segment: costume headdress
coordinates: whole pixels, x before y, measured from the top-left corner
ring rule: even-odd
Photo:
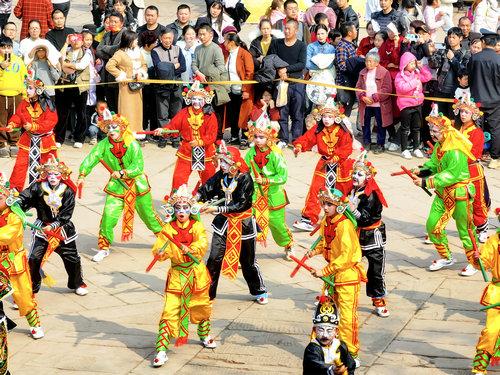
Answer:
[[[28,69],[27,74],[24,80],[24,84],[27,90],[30,87],[34,87],[35,91],[35,92],[39,97],[43,94],[45,89],[44,84],[39,78],[35,77],[35,73],[33,69]]]
[[[339,323],[339,315],[338,310],[332,298],[324,295],[319,298],[317,307],[313,317],[313,324],[317,325],[318,324],[329,324],[333,325],[337,327]]]
[[[480,103],[476,103],[473,98],[470,97],[470,93],[467,93],[462,96],[460,100],[456,99],[454,100],[453,109],[455,115],[458,115],[461,109],[465,109],[469,110],[472,114],[472,119],[475,121],[482,117],[484,113],[480,109]]]
[[[0,171],[0,195],[6,196],[6,204],[11,210],[13,212],[21,219],[24,227],[26,221],[26,215],[19,205],[19,192],[15,189],[10,187],[9,181],[6,181],[4,175]]]
[[[68,35],[69,42],[72,43],[79,42],[77,41],[83,42],[83,36],[82,34],[74,33]]]
[[[173,193],[170,197],[166,197],[166,203],[162,207],[166,213],[167,217],[173,217],[175,213],[174,206],[177,204],[185,204],[189,205],[191,209],[190,211],[191,215],[195,215],[199,214],[200,207],[197,202],[195,198],[188,190],[187,184],[183,184],[175,191]]]
[[[242,173],[246,173],[248,171],[248,167],[237,148],[233,146],[226,146],[225,142],[221,141],[216,151],[216,156],[218,160],[223,160],[231,166],[233,166]]]
[[[349,207],[348,199],[344,197],[342,192],[340,190],[333,188],[328,188],[325,190],[320,190],[318,197],[320,203],[329,202],[337,206],[336,210],[338,214],[342,214],[348,218],[357,228],[357,222]]]
[[[37,167],[37,171],[39,172],[39,180],[43,181],[47,179],[49,172],[57,172],[61,174],[61,178],[65,183],[67,185],[76,193],[76,186],[70,178],[72,172],[70,168],[63,162],[59,160],[52,154],[47,162]]]
[[[318,122],[325,114],[329,114],[333,116],[335,120],[335,123],[339,124],[342,123],[345,117],[345,110],[343,106],[339,103],[335,101],[335,95],[331,95],[331,96],[327,98],[324,104],[319,106],[318,108],[313,111],[315,117]]]
[[[129,145],[134,139],[134,137],[129,127],[129,122],[127,118],[119,114],[112,112],[107,108],[102,109],[102,116],[98,117],[97,125],[104,133],[108,133],[108,125],[112,124],[116,125],[120,128],[120,132],[124,141],[125,145]]]
[[[193,83],[184,88],[182,95],[186,104],[190,106],[192,98],[196,96],[203,98],[206,104],[210,104],[213,99],[215,95],[214,91],[208,86],[204,86],[199,80],[195,80]]]
[[[264,109],[259,112],[252,113],[250,120],[248,122],[248,130],[247,134],[250,142],[252,142],[256,134],[264,134],[268,140],[268,146],[270,146],[276,142],[280,128],[278,121],[271,121],[265,109]]]
[[[438,112],[438,107],[436,103],[432,103],[431,106],[432,110],[426,119],[430,126],[439,128],[444,137],[443,141],[441,142],[441,151],[459,150],[466,154],[471,160],[476,160],[475,156],[471,153],[472,143],[459,131],[452,126],[451,120],[444,116],[442,113]]]
[[[368,197],[374,192],[376,193],[381,203],[387,208],[387,203],[380,188],[379,187],[374,178],[377,172],[376,168],[373,165],[367,158],[367,152],[363,151],[356,160],[353,166],[353,172],[360,169],[366,173],[366,184],[364,192]]]

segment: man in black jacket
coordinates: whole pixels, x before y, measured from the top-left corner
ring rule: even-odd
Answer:
[[[71,171],[65,164],[53,159],[39,167],[40,178],[38,182],[32,184],[19,195],[19,203],[24,212],[34,207],[37,212],[37,219],[34,224],[46,230],[57,233],[63,240],[42,231],[35,231],[31,250],[28,261],[32,283],[33,293],[38,293],[41,285],[41,268],[52,252],[57,252],[62,259],[68,276],[67,288],[74,290],[77,295],[83,296],[88,293],[87,286],[83,281],[81,265],[81,260],[76,247],[76,241],[77,235],[75,227],[71,220],[75,205],[75,186],[69,178]]]
[[[356,367],[356,363],[352,356],[348,351],[346,344],[337,338],[338,332],[339,317],[338,310],[332,298],[328,296],[320,296],[313,319],[314,328],[312,338],[305,350],[303,360],[303,375],[345,375],[343,374],[353,375]]]
[[[493,33],[483,34],[481,39],[483,46],[483,50],[470,58],[468,66],[471,97],[476,98],[476,102],[481,103],[481,109],[484,114],[485,130],[491,133],[491,143],[490,154],[492,159],[488,166],[489,168],[496,169],[500,169],[500,68],[500,55],[495,52],[496,44],[500,42],[500,36]]]
[[[337,13],[336,28],[337,30],[341,30],[342,25],[348,22],[353,22],[358,32],[359,32],[359,21],[357,13],[353,9],[349,4],[349,0],[337,0],[337,6],[336,15]]]
[[[209,293],[211,299],[215,299],[220,273],[232,280],[236,278],[238,267],[238,260],[241,265],[242,272],[249,288],[250,293],[258,304],[268,304],[268,296],[259,267],[255,258],[256,234],[256,223],[252,211],[252,198],[254,191],[254,184],[252,178],[248,172],[248,167],[236,147],[226,145],[222,140],[216,155],[220,163],[220,170],[203,185],[198,189],[197,200],[207,202],[213,199],[225,199],[225,204],[221,206],[209,205],[200,212],[215,213],[216,215],[212,223],[213,235],[207,267],[211,277],[211,283]]]
[[[404,29],[401,12],[396,10],[392,6],[393,0],[380,0],[380,4],[381,10],[377,12],[372,13],[371,17],[372,21],[376,21],[382,31],[387,31],[387,25],[392,22],[398,29],[401,34]]]

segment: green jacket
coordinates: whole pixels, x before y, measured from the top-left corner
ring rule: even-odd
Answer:
[[[269,208],[276,210],[283,207],[289,203],[283,185],[286,183],[288,174],[286,162],[280,149],[275,146],[273,146],[270,153],[267,156],[268,161],[261,170],[255,161],[254,162],[255,167],[261,176],[267,178],[269,182],[268,196]],[[245,156],[245,160],[250,170],[252,177],[255,178],[250,161],[256,156],[255,145],[248,150]],[[254,182],[254,188],[253,201],[256,201],[259,190],[257,184]]]
[[[79,169],[79,175],[87,176],[100,161],[101,159],[115,171],[125,169],[128,179],[134,179],[137,196],[144,195],[150,191],[150,186],[147,177],[144,173],[144,162],[141,147],[137,141],[133,141],[128,147],[124,146],[127,150],[121,160],[122,166],[119,159],[109,150],[113,147],[107,137],[94,146],[82,162]],[[111,177],[104,190],[107,193],[119,197],[123,197],[125,192],[124,187],[114,178]]]
[[[430,159],[424,164],[422,169],[430,171],[432,176],[426,179],[427,186],[433,188],[442,195],[444,188],[448,187],[461,182],[466,182],[470,177],[468,165],[468,158],[462,151],[456,150],[450,150],[441,155],[440,148],[440,144],[436,143]],[[467,185],[457,187],[455,193],[455,197],[465,197],[466,195]]]

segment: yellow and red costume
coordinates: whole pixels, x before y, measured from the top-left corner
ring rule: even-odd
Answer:
[[[53,132],[54,127],[57,123],[57,113],[49,97],[39,96],[37,100],[29,99],[24,99],[17,108],[15,114],[9,119],[9,124],[14,130],[18,130],[26,124],[31,124],[30,130],[24,131],[21,135],[17,145],[19,149],[15,164],[10,177],[10,186],[20,191],[24,189],[27,172],[29,176],[29,185],[38,179],[38,174],[37,167],[51,159],[51,155],[57,158],[57,149]],[[43,90],[43,83],[39,83],[38,80],[34,82],[42,88],[37,91]],[[26,84],[34,84],[31,82]]]
[[[461,109],[469,110],[472,114],[472,119],[461,126],[460,131],[472,144],[471,152],[475,159],[468,158],[468,165],[470,177],[469,181],[472,182],[475,188],[475,193],[473,203],[473,220],[474,224],[477,228],[477,233],[487,232],[488,226],[488,213],[491,203],[488,187],[486,181],[483,167],[480,162],[483,153],[485,138],[483,130],[474,123],[481,117],[482,113],[474,101],[468,96],[463,96],[461,100],[453,105],[455,114],[458,115]]]
[[[320,231],[322,239],[314,250],[309,251],[309,257],[321,254],[328,263],[321,271],[322,275],[328,278],[336,284],[334,288],[325,284],[325,288],[334,299],[340,311],[339,339],[347,344],[349,352],[356,358],[360,347],[359,340],[358,304],[361,282],[366,281],[365,272],[361,263],[362,253],[356,229],[350,218],[344,212],[329,216],[325,216],[322,221]],[[327,199],[333,196],[327,197],[321,191],[320,199]],[[340,191],[336,190],[339,200],[341,195]]]
[[[497,355],[500,349],[499,345],[500,335],[500,306],[489,308],[486,312],[486,323],[485,328],[481,331],[481,335],[476,346],[476,354],[473,363],[472,373],[485,373],[492,357]],[[492,278],[490,282],[483,292],[480,303],[485,306],[493,305],[500,303],[500,230],[497,233],[489,237],[481,249],[479,258],[482,262],[485,269],[491,271]],[[478,269],[480,268],[477,261],[473,265]],[[497,215],[500,214],[500,209],[497,208]],[[500,358],[494,358],[499,364]]]
[[[343,108],[332,100],[327,102],[324,107],[319,110],[318,123],[312,127],[303,135],[295,140],[293,143],[296,152],[310,151],[315,146],[317,146],[317,150],[321,157],[316,166],[304,207],[302,211],[302,219],[309,220],[312,225],[317,224],[321,210],[318,198],[318,194],[320,190],[325,189],[336,188],[346,195],[349,191],[352,166],[353,161],[348,159],[353,151],[353,138],[346,125],[344,125],[344,121],[348,121],[343,113]],[[320,117],[326,114],[330,114],[335,116],[335,123],[330,126],[325,126],[322,122]]]

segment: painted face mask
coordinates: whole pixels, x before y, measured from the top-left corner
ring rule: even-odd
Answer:
[[[220,166],[221,170],[225,173],[230,173],[230,171],[231,165],[226,162],[226,161],[222,159],[220,162]]]
[[[327,127],[328,127],[332,126],[335,122],[335,118],[332,115],[328,114],[324,114],[322,117],[323,124]]]
[[[265,135],[261,134],[256,134],[254,138],[254,143],[259,147],[261,147],[266,146],[267,142],[267,138]]]
[[[193,96],[191,99],[191,103],[194,108],[197,109],[203,108],[205,104],[205,100],[202,98],[197,96]]]
[[[471,121],[472,119],[472,112],[469,110],[465,109],[461,109],[460,112],[460,118],[462,122],[462,123],[466,123]]]
[[[440,129],[436,126],[432,126],[430,130],[430,133],[431,137],[434,142],[438,142],[442,141],[443,137],[443,135]]]
[[[47,180],[52,187],[57,186],[60,182],[62,177],[61,173],[57,172],[49,172],[47,175]]]
[[[108,136],[111,137],[112,140],[118,140],[120,136],[120,128],[118,125],[114,124],[109,124],[108,127]]]
[[[316,337],[318,342],[323,346],[328,346],[332,344],[334,338],[335,338],[337,330],[335,326],[332,324],[317,324],[315,327]]]
[[[191,208],[188,204],[182,203],[174,205],[174,211],[177,218],[180,222],[184,222],[188,219],[190,214],[191,214]]]
[[[361,169],[356,169],[353,173],[352,178],[354,187],[361,187],[366,185],[367,177],[367,175],[365,171]]]
[[[30,99],[35,98],[37,95],[36,88],[34,86],[30,85],[31,86],[27,87],[27,94]]]

